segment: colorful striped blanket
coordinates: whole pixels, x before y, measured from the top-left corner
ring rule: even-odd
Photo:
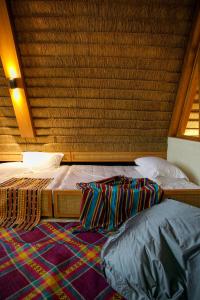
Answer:
[[[125,220],[146,208],[148,208],[160,202],[163,194],[161,188],[154,182],[147,178],[134,179],[123,176],[117,176],[109,178],[100,181],[87,183],[78,183],[77,187],[82,189],[83,195],[81,209],[80,220],[85,229],[106,228],[104,229],[112,230],[122,224]]]
[[[31,230],[35,226],[39,223],[41,214],[41,191],[49,184],[52,179],[25,178],[12,178],[0,184],[0,226],[8,228],[9,227],[15,227],[19,229]]]
[[[44,223],[35,227],[35,229],[28,232],[22,231],[20,232],[13,229],[0,229],[0,299],[9,300],[32,299],[36,300],[45,299],[70,299],[78,300],[84,299],[89,300],[124,299],[110,287],[104,278],[101,268],[100,251],[108,236],[109,235],[101,232],[81,232],[76,231],[79,227],[78,223]]]

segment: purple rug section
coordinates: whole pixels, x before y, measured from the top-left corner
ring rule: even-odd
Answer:
[[[124,299],[108,285],[101,270],[101,262],[100,255],[101,249],[109,234],[101,232],[80,232],[80,228],[78,223],[54,223],[42,223],[29,232],[19,231],[12,229],[0,228],[0,299],[17,299],[32,299],[36,300],[43,299],[85,299],[87,300],[100,299],[104,300],[109,299]]]

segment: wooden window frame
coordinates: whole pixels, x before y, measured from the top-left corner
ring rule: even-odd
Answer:
[[[200,50],[200,6],[199,1],[196,6],[194,19],[193,24],[191,30],[190,36],[184,59],[182,71],[178,89],[175,103],[173,111],[169,130],[168,135],[170,137],[177,137],[191,140],[195,140],[200,141],[200,138],[198,137],[185,136],[184,133],[186,126],[187,122],[187,115],[188,119],[191,108],[191,106],[188,114],[188,112],[186,117],[185,111],[186,113],[186,101],[188,97],[189,89],[191,85],[194,74],[195,67],[198,60]],[[189,106],[189,102],[188,101],[187,106]]]

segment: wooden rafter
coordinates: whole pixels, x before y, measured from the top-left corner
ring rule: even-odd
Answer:
[[[200,42],[200,6],[198,3],[197,5],[196,14],[194,20],[192,28],[191,33],[186,52],[184,60],[182,72],[179,84],[176,100],[172,116],[168,135],[171,136],[177,136],[179,125],[181,118],[183,115],[183,110],[184,104],[186,97],[188,88],[193,70],[196,57]]]
[[[15,78],[17,83],[17,88],[9,88],[11,98],[20,132],[22,137],[34,137],[34,131],[30,112],[25,89],[24,82],[20,66],[17,50],[15,43],[11,24],[6,3],[6,0],[0,0],[0,54],[5,75],[8,80]]]

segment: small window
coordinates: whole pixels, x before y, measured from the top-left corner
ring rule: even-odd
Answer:
[[[185,135],[187,136],[200,137],[200,103],[199,90],[197,87],[196,92],[192,106],[187,124],[184,134]]]

